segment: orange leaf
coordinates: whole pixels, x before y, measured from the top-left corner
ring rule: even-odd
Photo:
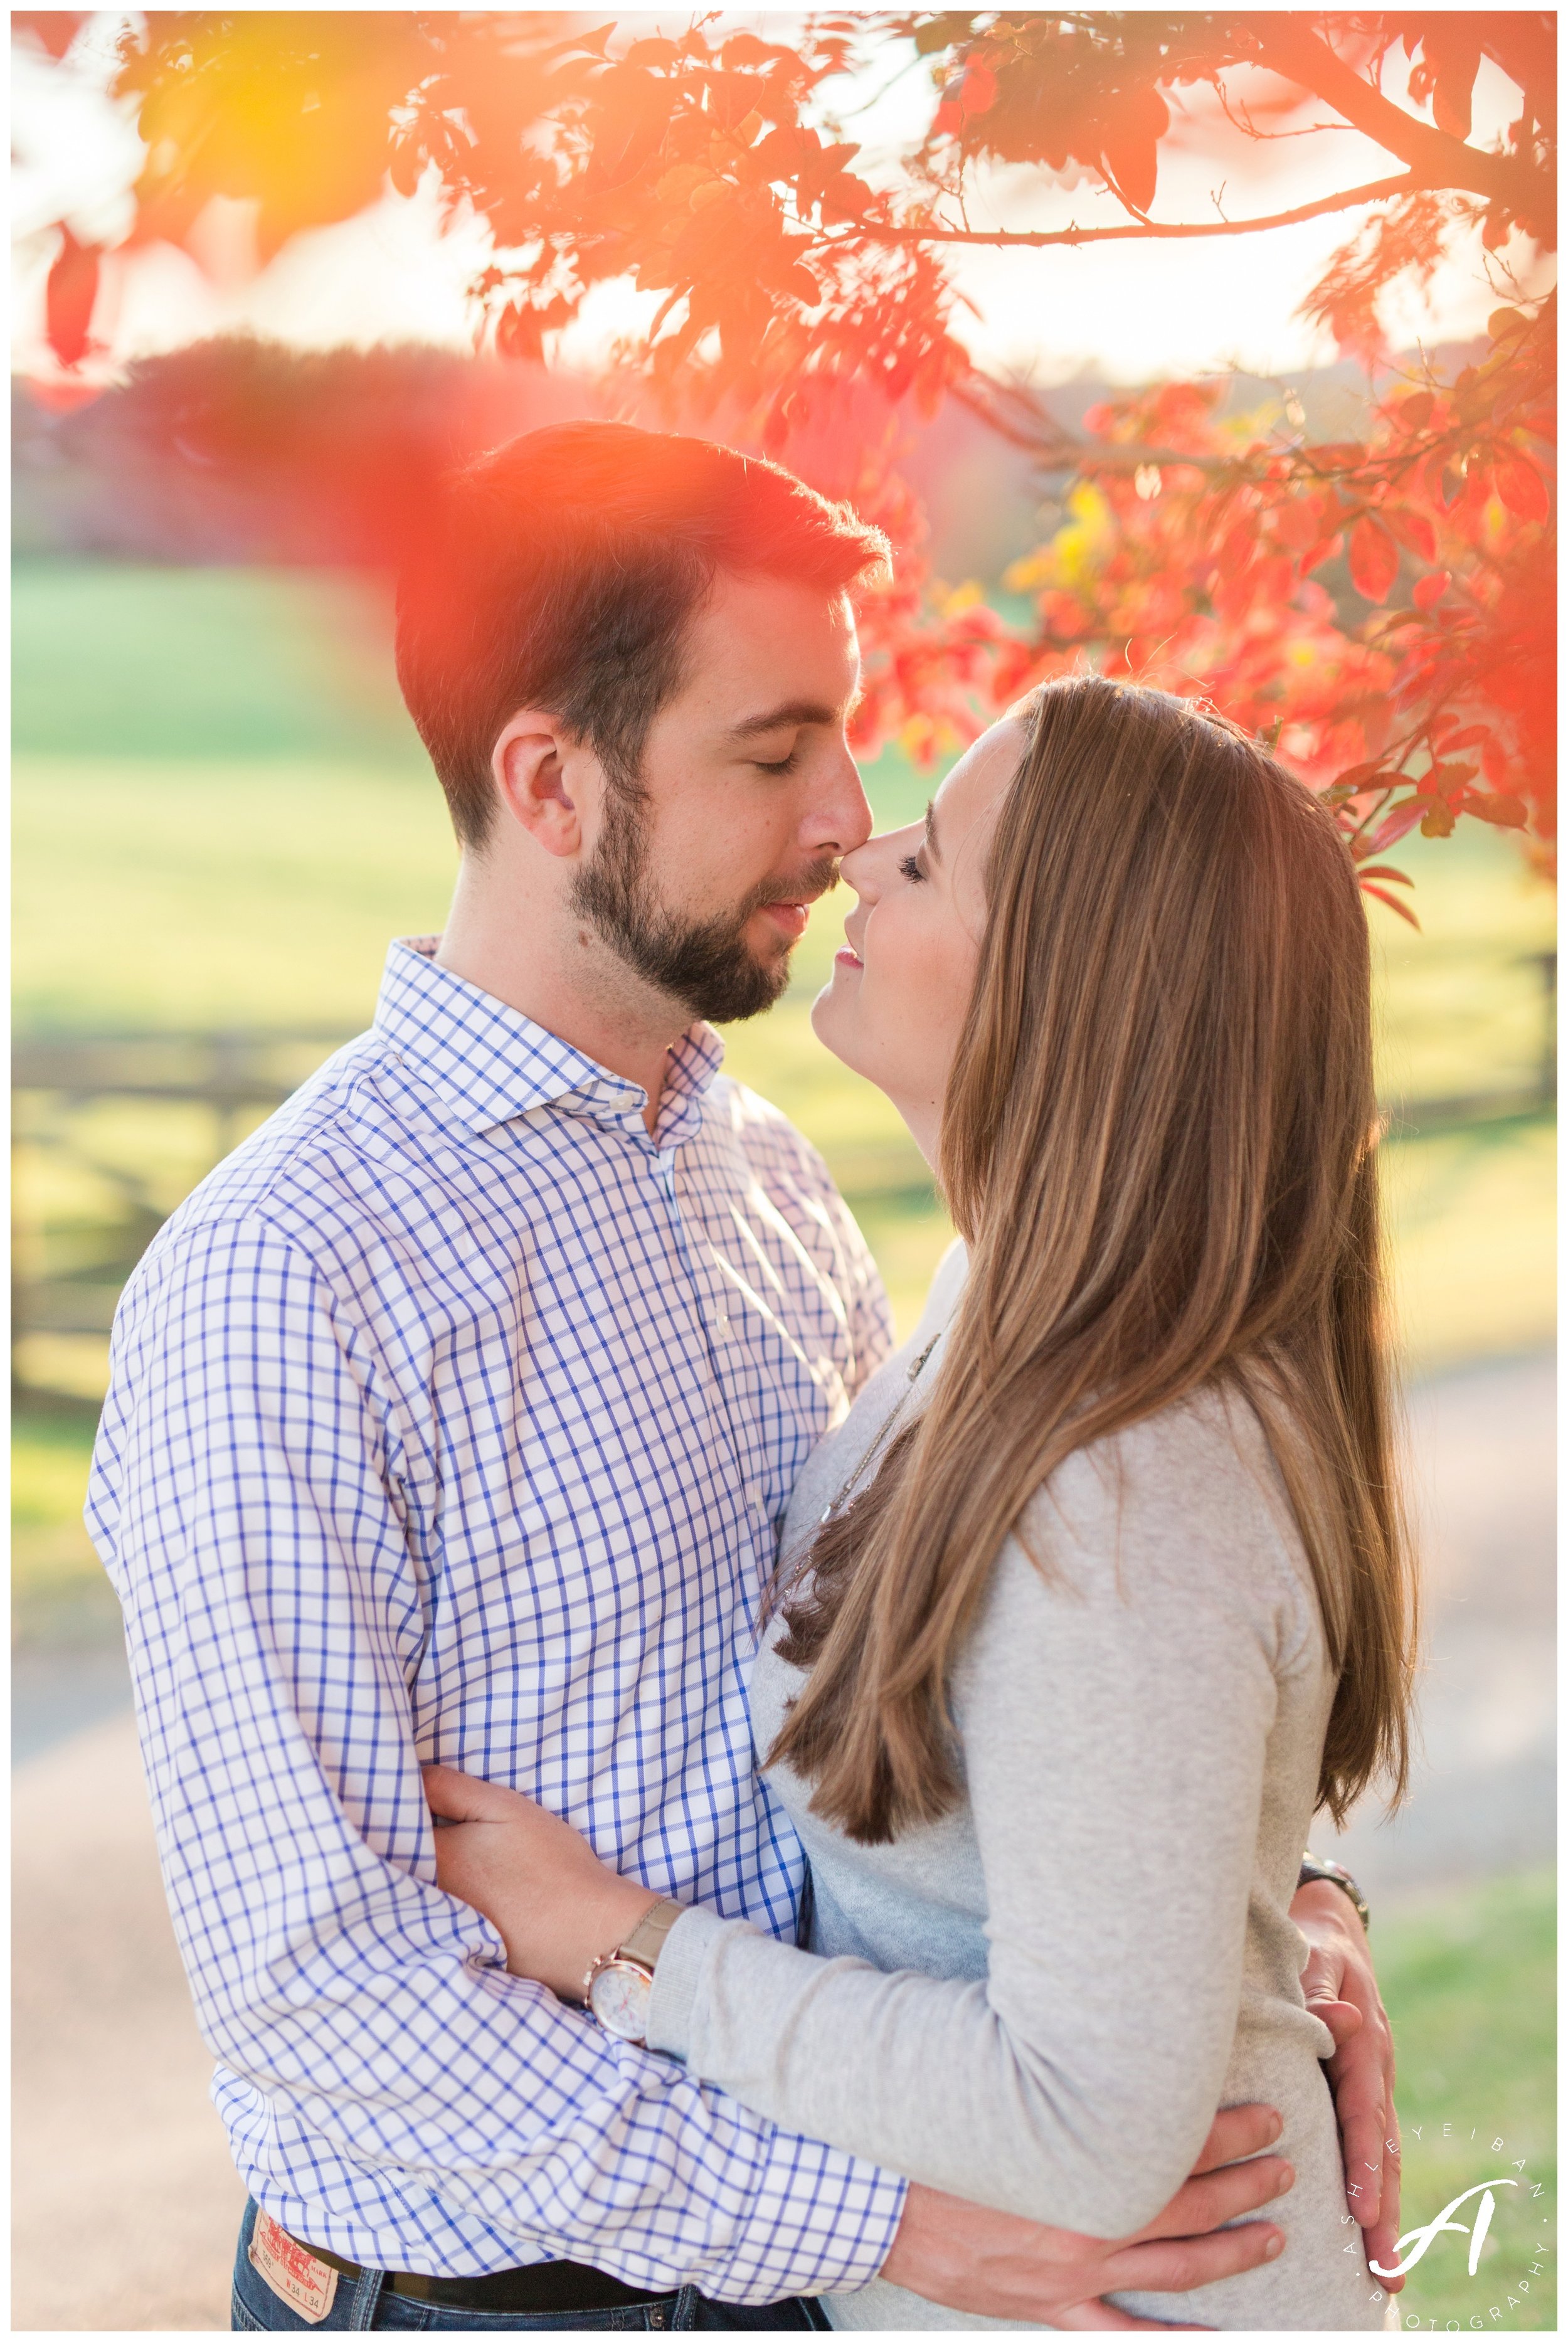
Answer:
[[[62,366],[69,370],[79,365],[92,346],[90,328],[100,282],[100,255],[97,247],[81,245],[67,225],[62,228],[63,246],[49,271],[45,291],[46,335]]]
[[[1433,93],[1433,119],[1439,128],[1458,140],[1469,140],[1472,125],[1472,94],[1480,61],[1479,43],[1468,45],[1439,72]],[[1459,12],[1463,18],[1469,12]]]
[[[1527,808],[1522,800],[1515,796],[1473,792],[1465,800],[1464,810],[1495,826],[1514,828],[1524,826],[1527,816]]]
[[[1399,564],[1398,548],[1385,528],[1369,515],[1363,515],[1350,531],[1349,565],[1352,580],[1357,591],[1368,601],[1381,605],[1386,598],[1397,575]]]
[[[1369,854],[1379,853],[1407,834],[1422,817],[1425,808],[1420,797],[1413,797],[1391,809],[1364,842],[1364,851]]]
[[[1502,457],[1493,466],[1493,479],[1502,501],[1510,511],[1523,519],[1543,521],[1550,516],[1550,501],[1544,482],[1533,465],[1521,456]]]
[[[957,101],[964,116],[974,116],[987,111],[994,105],[997,93],[996,76],[990,67],[973,59],[966,66],[957,92]]]
[[[1363,891],[1378,900],[1399,916],[1420,933],[1420,922],[1413,910],[1405,904],[1389,894],[1378,884],[1363,884]]]
[[[1423,514],[1408,505],[1396,505],[1383,506],[1381,517],[1402,544],[1427,562],[1435,561],[1437,555],[1436,535],[1432,521]]]
[[[1157,90],[1149,85],[1122,94],[1103,130],[1102,160],[1124,200],[1136,211],[1146,214],[1154,203],[1156,188],[1159,141],[1169,125],[1169,111]]]

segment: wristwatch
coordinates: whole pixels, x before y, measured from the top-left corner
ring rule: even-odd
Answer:
[[[1333,1883],[1344,1893],[1357,1912],[1364,1930],[1370,1931],[1370,1913],[1365,1898],[1351,1874],[1342,1866],[1331,1859],[1314,1857],[1309,1850],[1303,1855],[1298,1877],[1298,1888],[1314,1881]]]
[[[595,1958],[584,1979],[583,2000],[602,2027],[614,2037],[639,2047],[645,2045],[655,1965],[666,1937],[686,1907],[662,1897],[654,1902],[619,1947]]]

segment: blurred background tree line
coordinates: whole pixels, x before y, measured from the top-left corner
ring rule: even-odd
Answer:
[[[76,1518],[122,1277],[179,1196],[369,1013],[386,936],[439,927],[455,860],[439,797],[391,677],[389,581],[445,467],[513,433],[574,415],[620,415],[767,452],[882,520],[899,553],[894,581],[864,608],[868,686],[857,741],[878,826],[910,817],[961,744],[1035,678],[1086,662],[1210,701],[1267,737],[1337,812],[1368,893],[1380,971],[1380,1044],[1401,1346],[1413,1377],[1538,1351],[1551,1337],[1553,1145],[1554,18],[1530,13],[817,12],[792,17],[262,12],[13,15],[19,65],[40,107],[91,94],[122,142],[99,175],[37,167],[22,225],[29,292],[15,385],[16,1616],[25,1642],[85,1636],[107,1594]],[[830,896],[813,920],[786,1001],[728,1038],[731,1067],[780,1102],[822,1146],[873,1242],[906,1326],[948,1227],[924,1166],[893,1113],[816,1048],[806,1020],[846,906]],[[391,300],[376,333],[297,332],[276,300],[265,331],[147,326],[175,265],[232,301],[400,205],[464,254],[471,345],[419,339]],[[1486,1967],[1481,1905],[1447,1903],[1410,1938],[1412,2025],[1463,2049],[1464,2086],[1540,2065],[1545,2006]],[[1299,364],[1175,365],[1113,272],[1154,252],[1224,319],[1249,249],[1277,250],[1305,336]],[[1540,1882],[1507,1885],[1520,1959],[1545,1957]],[[1502,2048],[1481,1992],[1510,1997],[1520,2040]]]

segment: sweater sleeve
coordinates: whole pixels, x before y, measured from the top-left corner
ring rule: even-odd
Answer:
[[[1248,1906],[1278,1675],[1295,1665],[1306,1636],[1300,1588],[1257,1486],[1224,1437],[1184,1413],[1070,1459],[1029,1514],[1024,1531],[1050,1565],[1044,1576],[1015,1541],[1004,1549],[954,1689],[987,1899],[988,1977],[958,1982],[802,1952],[700,1911],[680,1920],[660,1963],[650,2039],[759,2111],[963,2197],[1101,2237],[1130,2235],[1163,2207],[1190,2170],[1220,2100],[1239,2011]]]

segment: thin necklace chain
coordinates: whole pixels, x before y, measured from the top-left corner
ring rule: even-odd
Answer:
[[[820,1516],[819,1526],[827,1524],[840,1510],[852,1487],[869,1475],[899,1425],[924,1369],[947,1328],[942,1327],[906,1369],[906,1387],[886,1417],[868,1449],[854,1466]]]

